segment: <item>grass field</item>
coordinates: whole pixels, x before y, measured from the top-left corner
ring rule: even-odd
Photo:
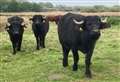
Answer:
[[[120,82],[120,25],[114,26],[111,27],[113,28],[107,29],[102,31],[102,35],[100,39],[98,40],[92,59],[92,63],[91,70],[92,68],[93,77],[94,78],[90,79],[85,78],[84,71],[85,71],[84,56],[81,52],[79,52],[80,56],[79,64],[79,68],[77,72],[73,72],[72,69],[73,58],[72,57],[72,53],[69,54],[69,65],[67,68],[63,68],[62,63],[62,52],[61,47],[58,40],[57,29],[56,25],[53,23],[51,23],[49,33],[47,34],[46,41],[46,48],[44,49],[38,50],[40,51],[35,50],[35,39],[32,32],[31,33],[31,29],[30,25],[25,31],[24,34],[22,47],[22,51],[16,54],[17,55],[12,55],[12,49],[7,32],[3,31],[4,32],[0,32],[0,82]]]

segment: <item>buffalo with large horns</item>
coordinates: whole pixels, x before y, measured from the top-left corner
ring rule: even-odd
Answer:
[[[63,65],[64,67],[68,66],[68,55],[70,50],[72,50],[74,62],[73,67],[73,71],[76,71],[78,68],[78,62],[79,58],[78,51],[79,50],[83,53],[85,54],[85,60],[86,68],[85,72],[86,76],[90,78],[91,76],[90,63],[91,65],[91,59],[95,46],[96,42],[99,38],[101,34],[100,31],[102,29],[110,27],[111,26],[107,23],[106,19],[102,20],[101,19],[99,16],[85,16],[77,14],[68,13],[63,16],[59,22],[58,27],[58,32],[59,40],[62,46],[63,54]]]
[[[21,49],[22,40],[24,29],[24,27],[26,27],[24,23],[24,22],[23,18],[17,16],[13,16],[13,17],[8,18],[7,22],[8,20],[8,24],[6,24],[6,28],[5,28],[7,31],[9,35],[10,39],[12,43],[13,50],[13,54],[16,54],[16,51],[20,51]]]

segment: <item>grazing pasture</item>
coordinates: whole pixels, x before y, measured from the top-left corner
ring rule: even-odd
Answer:
[[[92,68],[93,77],[94,78],[90,79],[85,78],[84,69],[85,69],[84,58],[85,60],[84,56],[80,51],[79,54],[80,57],[78,70],[77,72],[73,72],[71,66],[72,68],[73,59],[72,54],[70,51],[69,58],[69,65],[67,68],[63,68],[62,63],[62,50],[58,39],[57,28],[56,24],[54,23],[50,23],[50,29],[47,35],[46,40],[46,48],[44,49],[36,50],[35,47],[36,45],[35,38],[31,30],[31,26],[29,20],[28,21],[29,16],[25,16],[23,17],[28,24],[27,25],[28,28],[26,28],[24,34],[23,38],[22,51],[17,53],[16,55],[12,55],[12,49],[11,44],[9,40],[9,37],[6,31],[5,32],[3,26],[4,28],[6,21],[6,16],[0,16],[0,31],[1,29],[0,36],[0,82],[119,82],[120,80],[120,24],[116,25],[112,25],[112,27],[108,29],[102,30],[102,34],[96,45],[95,50],[93,54],[92,60],[92,64],[91,68]]]

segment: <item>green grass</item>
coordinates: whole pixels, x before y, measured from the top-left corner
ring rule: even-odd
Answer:
[[[44,49],[38,50],[40,51],[35,50],[35,43],[36,45],[35,39],[32,32],[31,31],[30,27],[29,27],[25,30],[22,47],[22,51],[14,55],[10,54],[12,53],[11,43],[10,43],[8,34],[5,32],[1,32],[0,35],[0,82],[120,82],[120,29],[120,25],[114,26],[111,27],[113,28],[107,29],[102,31],[102,35],[98,41],[92,58],[92,63],[93,63],[91,67],[93,75],[93,77],[94,78],[90,79],[85,78],[84,71],[85,71],[84,56],[81,52],[79,52],[80,56],[79,64],[79,68],[77,72],[73,72],[72,69],[73,58],[71,52],[69,55],[69,65],[67,68],[63,68],[62,63],[62,52],[60,44],[58,40],[57,29],[56,25],[52,23],[51,24],[50,29],[48,34],[46,38],[46,48]]]

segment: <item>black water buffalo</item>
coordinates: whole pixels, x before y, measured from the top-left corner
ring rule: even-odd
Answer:
[[[6,28],[5,28],[7,31],[9,35],[10,39],[12,43],[13,49],[13,54],[16,54],[16,51],[20,51],[21,50],[22,36],[23,38],[24,27],[26,27],[24,23],[23,25],[24,21],[23,18],[17,16],[13,16],[13,17],[8,18],[7,22],[8,20],[8,24],[6,24]]]
[[[61,18],[61,19],[58,25],[58,34],[60,42],[62,46],[63,52],[63,65],[64,67],[68,66],[68,55],[70,50],[72,50],[74,61],[73,67],[73,71],[76,71],[78,68],[78,62],[79,58],[78,51],[79,50],[83,53],[85,54],[85,60],[86,68],[86,72],[85,70],[86,77],[91,77],[91,72],[90,67],[91,59],[95,45],[97,40],[99,39],[100,35],[100,30],[106,28],[110,27],[110,25],[104,21],[107,19],[103,20],[101,20],[101,18],[97,16],[84,16],[76,14],[69,13],[65,15]]]
[[[36,49],[39,50],[39,48],[45,48],[45,37],[49,29],[49,21],[45,19],[42,15],[34,15],[32,19],[31,17],[30,20],[32,20],[33,24],[32,22],[32,29],[34,33],[36,40],[37,45]]]

